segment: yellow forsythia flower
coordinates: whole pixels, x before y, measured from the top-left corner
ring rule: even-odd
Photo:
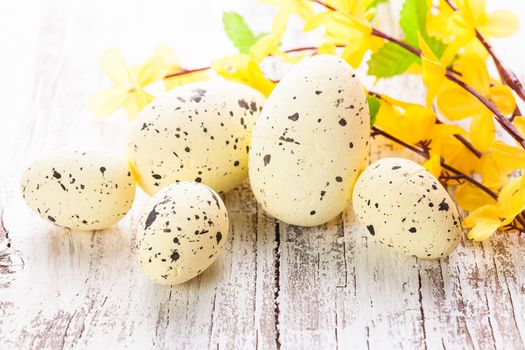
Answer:
[[[213,62],[212,67],[218,74],[229,80],[240,82],[250,86],[267,96],[271,93],[275,85],[272,81],[268,80],[264,75],[258,64],[252,60],[250,56],[246,54],[237,54],[235,55],[227,56]]]
[[[113,83],[112,86],[96,93],[91,97],[90,104],[91,111],[98,117],[104,118],[113,113],[121,107],[124,107],[130,119],[134,119],[143,108],[153,100],[152,96],[144,90],[144,87],[159,78],[159,61],[154,59],[149,60],[143,64],[128,69],[120,52],[116,49],[112,49],[103,54],[100,65],[103,71]]]
[[[519,214],[525,209],[525,181],[521,178],[515,178],[505,185],[499,194],[497,203],[484,205],[472,211],[464,220],[464,226],[473,228],[468,235],[469,238],[476,240],[483,240],[489,237],[498,229],[510,224],[515,218]]]
[[[363,5],[355,1],[350,1],[344,7],[341,3],[337,5],[344,9],[348,7],[351,11],[325,11],[310,18],[306,23],[304,30],[307,31],[323,26],[326,28],[326,34],[332,44],[345,46],[342,56],[352,67],[357,68],[361,63],[366,52],[370,50],[374,51],[383,45],[384,40],[372,35],[372,28],[367,18],[370,16]]]
[[[466,42],[476,36],[476,29],[484,36],[500,38],[509,36],[515,32],[519,26],[518,20],[512,12],[503,10],[486,13],[485,0],[462,0],[457,2],[458,8],[450,17],[447,28],[450,33],[456,36],[457,40]]]
[[[457,120],[469,117],[473,117],[470,129],[471,140],[473,144],[479,151],[484,152],[488,150],[494,141],[495,135],[495,127],[491,111],[486,106],[470,93],[458,86],[451,86],[440,93],[437,99],[438,106],[443,114],[450,120]],[[516,103],[510,88],[500,83],[491,80],[484,61],[480,56],[473,53],[469,53],[460,58],[455,67],[461,74],[461,80],[469,85],[490,101],[504,114],[509,114],[514,110]]]
[[[484,240],[490,237],[500,226],[504,225],[502,220],[499,216],[498,206],[494,204],[490,204],[482,206],[471,212],[469,214],[463,221],[464,226],[471,229],[468,234],[468,238],[478,241]]]

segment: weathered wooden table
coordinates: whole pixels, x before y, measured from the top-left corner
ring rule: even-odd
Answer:
[[[224,9],[235,9],[245,15],[256,28],[269,29],[273,10],[254,1],[171,0],[153,1],[58,0],[42,1],[0,1],[0,93],[2,103],[0,113],[0,205],[4,210],[4,223],[11,236],[11,259],[22,258],[25,264],[12,273],[0,266],[0,349],[27,348],[82,348],[105,349],[128,348],[250,349],[393,348],[427,348],[524,349],[525,331],[525,245],[522,237],[502,235],[478,244],[465,240],[450,258],[439,261],[424,261],[400,255],[375,243],[356,221],[350,208],[340,217],[321,227],[304,229],[283,224],[266,216],[258,207],[247,184],[224,196],[233,224],[225,251],[210,269],[185,285],[171,287],[154,285],[141,274],[135,255],[135,225],[146,198],[140,194],[132,212],[116,227],[98,232],[70,232],[43,222],[24,205],[18,189],[19,177],[27,162],[45,150],[68,144],[103,147],[123,152],[128,122],[122,113],[104,123],[94,121],[86,108],[88,96],[106,83],[96,63],[103,49],[120,47],[126,57],[138,60],[146,58],[160,42],[174,46],[187,66],[198,66],[233,50],[221,28],[221,14]],[[524,30],[516,36],[497,45],[505,60],[523,76]],[[418,79],[402,79],[385,82],[376,87],[406,99],[420,98]],[[504,3],[525,20],[525,3],[515,0]],[[387,144],[372,151],[372,158],[392,153]],[[288,46],[302,45],[308,40],[297,37],[284,40]],[[399,0],[390,8],[393,14],[399,9]],[[297,32],[301,26],[292,22],[291,28]]]

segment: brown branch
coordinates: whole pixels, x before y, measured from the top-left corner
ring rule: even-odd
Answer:
[[[466,139],[461,135],[459,134],[454,134],[453,136],[457,139],[471,152],[478,158],[480,158],[484,154],[478,150]],[[382,100],[385,100],[382,94],[379,93],[374,91],[369,90],[367,93],[370,95]],[[435,123],[440,123],[440,120]]]
[[[479,151],[466,139],[461,135],[459,134],[454,134],[453,136],[457,139],[470,151],[478,158],[481,158],[483,154]]]
[[[164,79],[167,79],[183,75],[208,70],[212,67],[200,67],[202,68],[190,69],[181,69],[180,71],[166,75],[162,78]]]
[[[464,89],[481,102],[495,115],[498,122],[509,134],[511,136],[525,149],[525,140],[514,126],[497,108],[493,103],[476,90],[453,75],[448,72],[445,75],[446,78],[452,81]]]
[[[471,177],[465,174],[453,167],[447,164],[441,159],[440,163],[443,169],[445,169],[454,174],[461,177],[466,181],[477,187],[486,193],[494,199],[497,199],[497,194],[482,184]],[[401,140],[376,127],[372,127],[372,135],[380,135],[397,143],[417,154],[427,159],[431,158],[430,157],[429,153],[424,151]]]

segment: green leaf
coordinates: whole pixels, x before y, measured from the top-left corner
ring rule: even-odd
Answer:
[[[419,48],[418,39],[418,32],[421,32],[424,38],[426,37],[426,25],[427,3],[426,1],[418,0],[405,0],[405,1],[401,10],[399,24],[405,35],[404,41],[415,47]]]
[[[223,23],[224,29],[227,35],[230,40],[238,50],[242,53],[248,53],[251,46],[253,46],[262,35],[262,33],[256,36],[248,26],[242,16],[235,12],[223,12]]]
[[[376,117],[380,107],[381,102],[378,98],[372,95],[368,95],[367,97],[367,101],[369,106],[370,120],[370,124],[372,127],[375,123]]]
[[[380,78],[390,77],[404,73],[412,63],[416,63],[420,61],[420,58],[407,51],[394,43],[388,42],[379,49],[379,50],[372,54],[368,62],[368,74]]]
[[[403,41],[419,49],[418,34],[419,32],[437,57],[441,58],[446,48],[446,44],[437,38],[429,36],[427,32],[426,23],[426,17],[428,9],[426,1],[416,0],[405,0],[400,15],[399,23],[405,35],[405,37]]]
[[[435,37],[430,36],[426,36],[425,40],[431,49],[438,58],[441,58],[447,46],[444,42],[439,39]]]

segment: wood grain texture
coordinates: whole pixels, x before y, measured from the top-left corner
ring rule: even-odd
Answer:
[[[209,59],[234,51],[221,31],[221,11],[235,8],[260,30],[269,30],[273,10],[254,1],[169,0],[155,1],[53,0],[45,1],[0,1],[0,68],[2,105],[0,135],[0,203],[12,246],[6,252],[24,258],[24,270],[8,274],[0,266],[0,349],[26,348],[75,349],[122,348],[249,349],[346,349],[350,348],[395,349],[524,349],[525,336],[525,280],[524,237],[499,235],[480,244],[465,240],[451,257],[438,261],[424,261],[398,254],[378,244],[358,225],[351,208],[328,224],[314,228],[301,229],[270,219],[257,205],[247,183],[224,196],[231,217],[231,234],[222,255],[205,273],[184,285],[174,287],[154,285],[141,274],[135,255],[135,226],[147,198],[140,193],[131,213],[114,228],[93,232],[70,232],[42,222],[23,204],[18,189],[18,180],[25,165],[43,151],[67,144],[110,148],[117,152],[124,150],[128,122],[122,113],[104,123],[92,120],[85,103],[92,92],[107,84],[97,65],[98,56],[107,48],[119,47],[131,62],[146,58],[160,42],[176,47],[186,67],[207,64]],[[417,77],[386,80],[374,88],[411,100],[422,99]],[[525,37],[523,28],[515,38],[498,43],[498,50],[523,79],[525,49],[514,44]],[[370,158],[399,154],[400,150],[377,139]],[[385,27],[394,24],[400,1],[385,10]],[[508,1],[518,15],[525,14],[524,2]],[[284,41],[290,47],[306,41],[293,36]]]

